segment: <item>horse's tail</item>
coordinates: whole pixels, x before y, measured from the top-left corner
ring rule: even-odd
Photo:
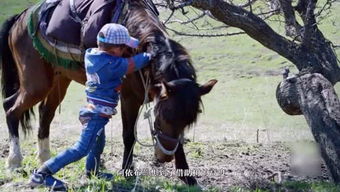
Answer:
[[[17,91],[18,84],[19,82],[16,65],[10,49],[9,47],[9,43],[8,39],[9,35],[9,32],[12,26],[15,22],[17,18],[17,15],[14,15],[6,20],[2,26],[1,28],[0,35],[0,68],[2,71],[1,77],[2,93],[3,98],[7,98],[12,95]]]
[[[9,33],[12,27],[16,21],[19,15],[14,15],[6,20],[1,27],[0,32],[0,70],[2,71],[1,75],[1,79],[2,97],[7,98],[15,94],[19,90],[20,84],[16,64],[9,46]],[[33,109],[28,109],[30,110],[25,111],[22,116],[20,120],[21,125],[24,133],[31,129],[30,121],[30,117],[33,113]]]

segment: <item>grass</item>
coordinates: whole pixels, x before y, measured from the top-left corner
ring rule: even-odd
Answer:
[[[277,85],[281,80],[280,71],[287,66],[292,70],[296,72],[294,65],[274,52],[265,48],[257,42],[245,35],[231,37],[209,38],[197,38],[177,36],[171,33],[171,37],[185,46],[189,51],[197,71],[199,82],[203,83],[211,79],[218,79],[219,81],[210,94],[203,97],[204,111],[201,115],[196,127],[186,135],[197,141],[188,145],[193,151],[189,154],[189,158],[200,158],[202,155],[201,151],[204,146],[199,142],[207,140],[234,140],[255,143],[256,130],[260,130],[261,137],[260,142],[269,142],[281,141],[292,142],[300,140],[312,140],[312,136],[303,116],[289,116],[283,113],[277,104],[275,97],[275,90]],[[77,138],[80,128],[77,118],[79,108],[85,103],[84,94],[84,88],[78,84],[72,83],[68,93],[61,106],[61,114],[57,113],[52,125],[52,136],[57,132],[63,132],[64,135],[51,138],[53,154],[60,151]],[[23,142],[23,149],[25,156],[22,169],[14,175],[8,175],[4,167],[5,158],[0,157],[0,184],[11,180],[15,182],[27,182],[28,174],[39,164],[35,158],[35,149],[34,145],[35,137]],[[112,183],[97,180],[78,186],[84,169],[84,159],[59,172],[58,177],[63,178],[73,184],[70,191],[103,191],[112,187]],[[330,39],[334,44],[340,44],[340,16],[338,12],[340,6],[338,2],[333,12],[327,19],[323,20],[320,26],[326,37]],[[140,183],[143,188],[157,188],[167,191],[196,191],[183,185],[152,177],[142,177]],[[0,24],[9,16],[18,13],[28,6],[32,4],[38,0],[22,0],[18,1],[6,0],[0,0]],[[294,191],[340,191],[339,187],[328,183],[292,182],[287,182],[282,185]],[[111,125],[114,131],[114,137],[118,142],[122,142],[120,136],[121,130],[120,116],[115,116]],[[8,137],[2,107],[0,113],[0,139]],[[134,185],[134,181],[127,181],[117,174],[114,183],[130,188]],[[194,32],[190,29],[173,23],[170,27],[189,32]],[[274,27],[279,33],[283,33],[281,26],[275,24]],[[252,191],[250,190],[236,187],[234,191]],[[335,87],[338,94],[340,94],[340,84],[338,83]],[[218,191],[218,188],[211,188],[206,191]],[[137,148],[135,153],[141,153],[142,149]],[[256,189],[257,192],[266,191],[266,189]],[[219,25],[216,21],[211,21],[215,26]],[[64,145],[57,144],[66,141]],[[340,55],[340,48],[336,52]]]
[[[10,16],[19,13],[25,9],[27,7],[32,5],[36,2],[38,2],[38,0],[22,0],[19,2],[14,2],[11,0],[1,0],[0,5],[1,12],[0,13],[0,23],[1,23]]]

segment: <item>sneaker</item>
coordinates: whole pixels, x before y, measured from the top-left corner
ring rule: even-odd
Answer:
[[[108,173],[98,172],[98,173],[94,175],[88,172],[86,173],[88,174],[86,174],[89,179],[91,179],[92,176],[94,176],[98,178],[99,179],[103,179],[107,181],[109,181],[113,179],[114,178],[113,174]]]
[[[51,175],[35,171],[34,171],[32,175],[31,176],[29,185],[32,188],[39,186],[45,186],[50,188],[54,191],[66,191],[67,189],[66,184],[63,182],[55,178]]]

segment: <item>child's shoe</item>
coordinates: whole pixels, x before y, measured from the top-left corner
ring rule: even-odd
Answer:
[[[67,187],[65,183],[55,178],[51,175],[49,174],[43,173],[36,171],[35,170],[31,176],[29,185],[33,188],[39,186],[44,186],[48,187],[52,189],[52,191],[66,191],[67,189]]]

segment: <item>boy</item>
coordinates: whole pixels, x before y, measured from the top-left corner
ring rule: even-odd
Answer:
[[[122,25],[109,23],[103,26],[97,36],[98,48],[91,48],[86,50],[85,57],[85,64],[87,79],[86,86],[86,90],[88,105],[80,110],[79,118],[83,126],[81,137],[74,146],[61,153],[45,162],[42,167],[32,174],[30,182],[31,187],[42,185],[58,190],[66,190],[66,185],[61,181],[51,176],[62,168],[71,163],[79,160],[87,155],[86,164],[86,173],[88,177],[94,175],[100,178],[108,179],[112,179],[112,174],[98,172],[100,156],[103,151],[105,143],[105,132],[104,128],[111,116],[117,113],[115,108],[119,100],[120,87],[122,82],[121,78],[125,75],[140,69],[146,65],[151,60],[151,54],[147,53],[143,53],[127,59],[122,57],[126,47],[137,48],[139,41],[129,35],[128,30]]]

